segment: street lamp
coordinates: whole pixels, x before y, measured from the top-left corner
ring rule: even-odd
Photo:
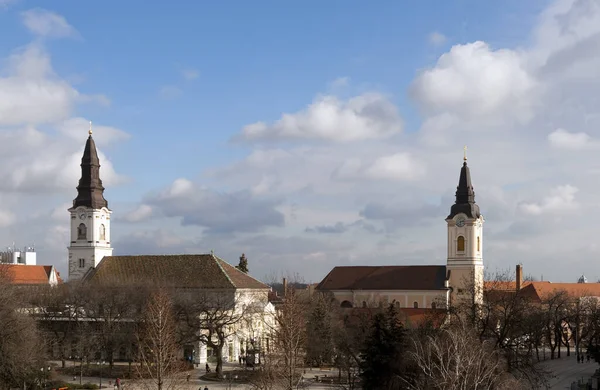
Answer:
[[[46,370],[43,366],[40,370],[42,374],[43,388],[45,388],[47,384],[47,380],[50,372],[51,371],[51,367],[49,365]]]
[[[102,386],[102,368],[105,363],[103,360],[102,362],[98,361],[97,364],[99,368],[99,387],[101,390]]]

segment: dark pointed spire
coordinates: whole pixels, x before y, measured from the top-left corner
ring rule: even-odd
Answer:
[[[478,218],[480,215],[480,211],[479,207],[475,202],[475,195],[471,181],[470,172],[467,162],[466,153],[466,146],[465,148],[465,153],[463,165],[461,169],[458,186],[455,194],[456,198],[454,206],[452,205],[450,214],[446,219],[451,219],[459,213],[463,213],[471,218]]]
[[[78,194],[73,203],[73,208],[81,206],[97,209],[109,206],[103,195],[104,189],[99,173],[100,169],[100,165],[95,143],[92,137],[91,122],[90,123],[89,136],[86,143],[83,156],[81,162],[81,177],[77,188]]]

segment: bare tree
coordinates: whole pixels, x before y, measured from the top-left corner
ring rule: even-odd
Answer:
[[[308,306],[308,302],[302,300],[297,291],[293,288],[288,288],[281,305],[277,308],[273,325],[270,329],[270,338],[273,342],[273,352],[270,358],[272,365],[278,373],[279,377],[283,380],[283,389],[288,390],[294,389],[301,377],[299,370],[302,368],[304,359],[306,338],[306,326],[305,319]]]
[[[429,335],[423,338],[413,338],[414,351],[409,352],[409,356],[417,366],[419,374],[415,382],[404,381],[409,389],[420,390],[429,389],[433,390],[486,389],[516,389],[525,387],[515,387],[516,381],[510,376],[506,374],[506,363],[492,341],[481,342],[472,330],[462,325],[439,331],[436,335]]]
[[[182,378],[177,374],[182,371],[182,364],[178,358],[179,347],[177,343],[176,326],[173,311],[172,299],[169,293],[162,289],[152,295],[145,310],[137,335],[139,350],[139,363],[136,367],[141,377],[152,378],[150,382],[143,382],[147,389],[167,390],[179,387]]]
[[[39,378],[40,368],[45,366],[45,346],[42,338],[35,324],[35,320],[24,312],[25,302],[19,299],[18,288],[11,284],[10,267],[0,266],[0,388],[7,388],[22,387],[28,384],[32,384]]]
[[[176,315],[179,321],[179,339],[181,343],[188,343],[200,342],[213,349],[217,359],[216,372],[218,377],[222,378],[223,362],[223,351],[229,339],[237,333],[238,327],[253,306],[253,297],[247,295],[243,303],[241,297],[236,291],[178,292],[176,296]]]
[[[269,348],[263,356],[262,364],[257,374],[252,380],[251,384],[253,388],[263,390],[289,390],[297,388],[302,376],[300,370],[303,366],[306,347],[306,318],[309,308],[308,296],[304,297],[296,291],[294,287],[289,287],[282,298],[282,302],[277,305],[275,315],[269,320],[263,323],[268,329]]]
[[[72,282],[54,286],[44,286],[36,289],[36,293],[31,295],[30,302],[34,309],[35,316],[41,328],[47,336],[46,338],[49,342],[53,350],[57,350],[64,369],[66,360],[69,356],[71,351],[67,348],[70,344],[74,344],[78,336],[79,322],[83,313],[83,305],[84,301],[79,282]]]
[[[482,342],[493,343],[494,349],[501,353],[508,371],[518,379],[528,381],[529,385],[534,387],[545,380],[547,374],[543,367],[534,364],[532,351],[536,343],[542,339],[539,330],[533,334],[531,329],[535,324],[540,325],[540,305],[532,300],[520,291],[516,291],[514,287],[514,278],[509,272],[495,274],[491,280],[487,281],[480,301],[466,302],[454,304],[451,309],[451,321],[468,324],[477,332],[477,338]]]
[[[134,327],[141,312],[148,295],[147,289],[142,286],[102,285],[86,285],[83,293],[85,298],[83,305],[84,316],[92,329],[101,353],[100,358],[108,362],[111,372],[113,367],[115,355],[119,350],[121,346],[130,345],[135,341]]]

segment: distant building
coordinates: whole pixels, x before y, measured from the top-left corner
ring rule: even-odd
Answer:
[[[237,361],[240,356],[249,350],[259,349],[266,340],[266,331],[262,319],[271,317],[275,309],[268,299],[270,287],[239,270],[213,254],[112,256],[110,221],[112,213],[104,196],[104,189],[100,175],[100,162],[91,129],[81,159],[81,175],[77,189],[77,195],[68,211],[70,215],[71,227],[70,244],[68,248],[68,269],[70,281],[78,280],[87,285],[96,286],[108,285],[112,287],[137,285],[158,286],[186,291],[193,295],[212,294],[233,304],[231,310],[250,314],[242,321],[231,325],[232,335],[227,338],[227,344],[223,351],[225,361]],[[211,351],[202,343],[198,342],[193,345],[183,345],[183,354],[186,359],[193,360],[197,363],[206,363]]]
[[[11,284],[22,286],[35,286],[46,285],[55,286],[63,282],[59,274],[54,266],[13,264],[0,264],[0,274],[7,276]]]
[[[0,251],[0,263],[16,264],[33,265],[37,265],[36,253],[34,247],[25,247],[22,251],[14,246],[8,247],[6,251]]]
[[[363,308],[393,304],[410,318],[412,312],[422,318],[423,309],[439,309],[451,306],[458,299],[473,299],[480,303],[483,298],[483,227],[484,219],[480,212],[479,206],[475,203],[475,195],[471,181],[470,171],[465,156],[456,192],[456,199],[446,219],[447,229],[447,265],[389,265],[339,266],[332,269],[316,287],[316,291],[332,293],[342,308]]]

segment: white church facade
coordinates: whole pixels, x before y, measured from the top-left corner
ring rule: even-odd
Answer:
[[[228,326],[227,344],[223,350],[223,360],[235,361],[249,350],[261,350],[267,342],[267,334],[271,325],[275,309],[268,299],[270,287],[235,268],[212,253],[206,254],[146,255],[114,256],[111,241],[111,211],[104,196],[104,189],[100,175],[100,162],[90,128],[81,163],[81,175],[72,207],[68,209],[70,220],[70,242],[68,248],[68,280],[96,286],[131,286],[137,283],[149,286],[162,286],[166,288],[183,291],[188,295],[219,302],[231,311],[231,318],[243,312],[243,319]],[[206,344],[196,340],[183,346],[185,357],[200,365],[206,363],[210,354]],[[200,328],[197,332],[206,332]]]

